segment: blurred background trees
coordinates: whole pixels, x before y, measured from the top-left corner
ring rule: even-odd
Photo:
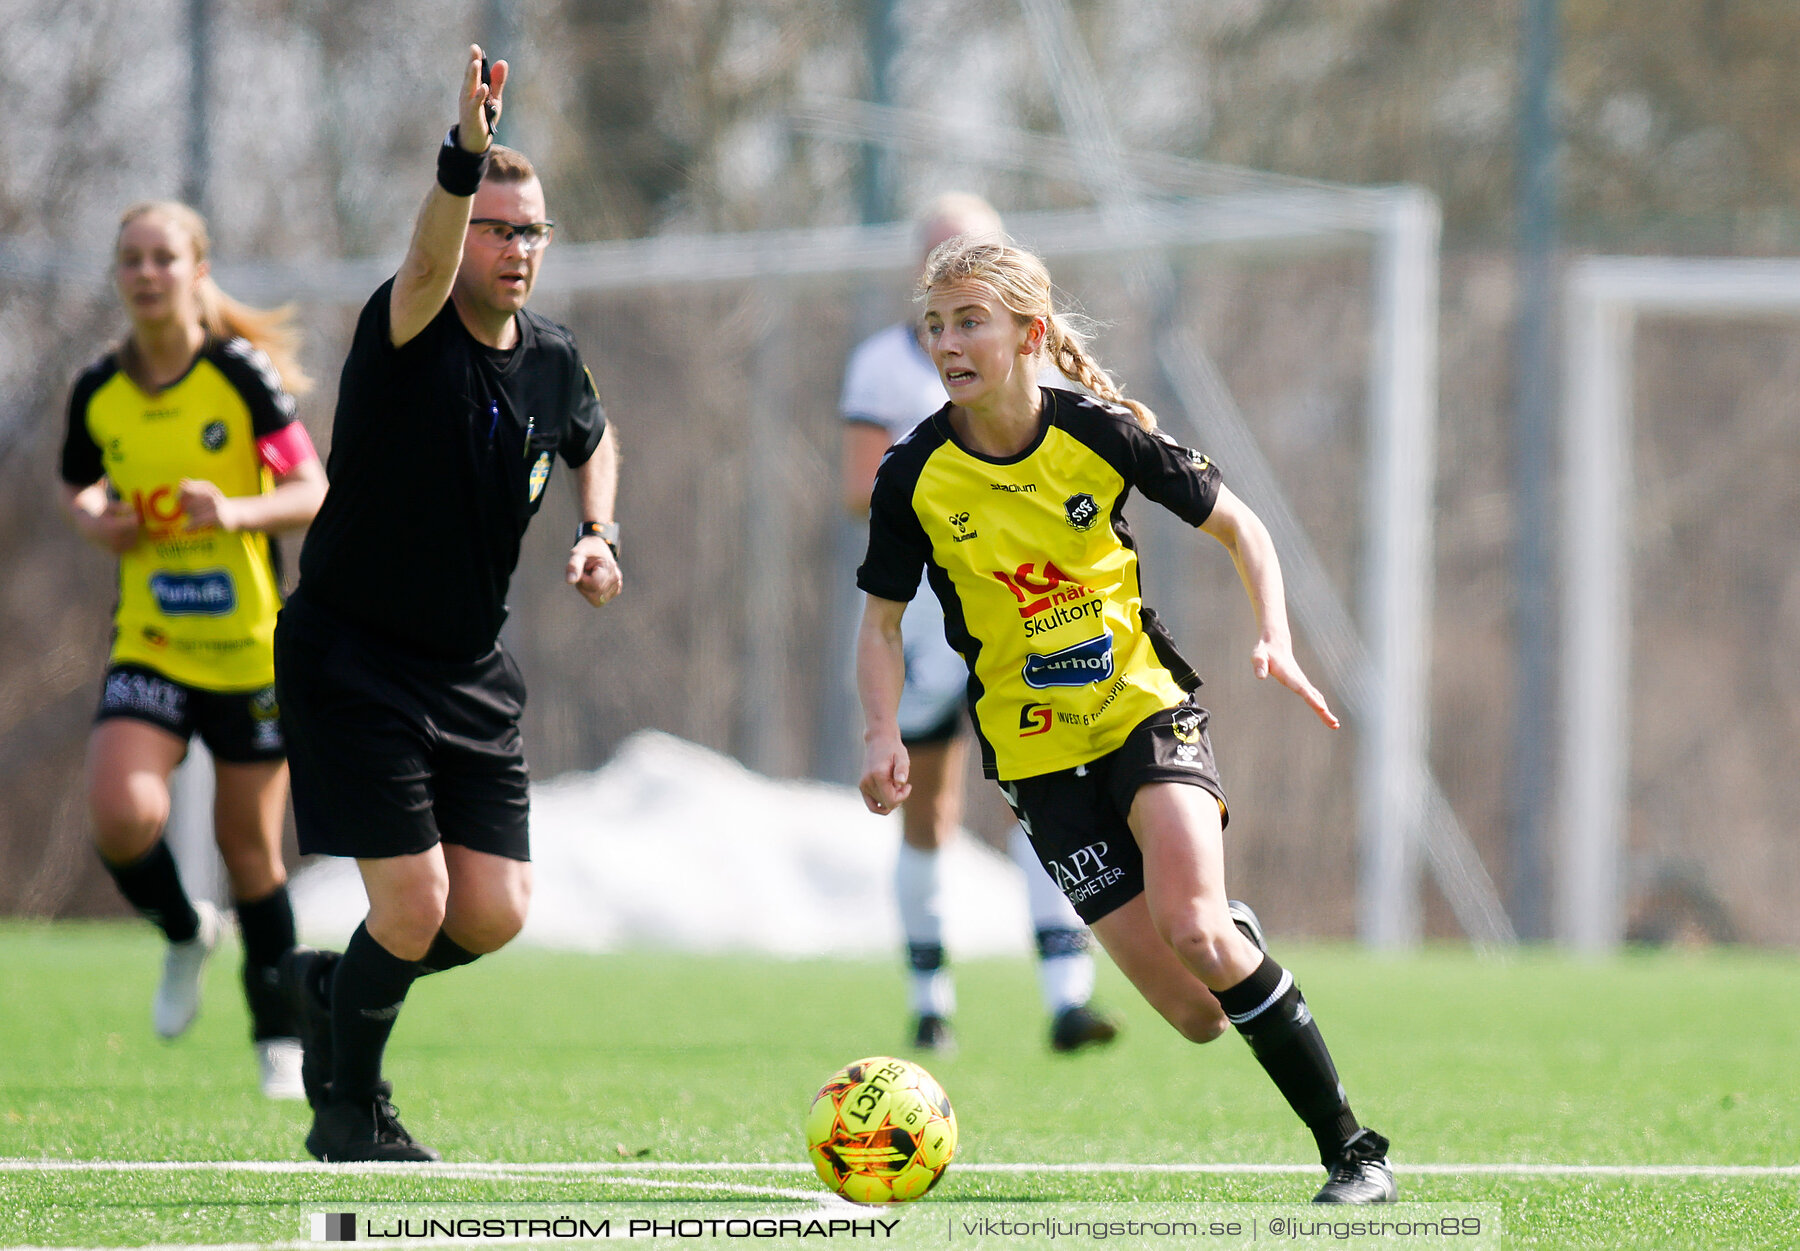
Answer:
[[[0,194],[0,911],[44,915],[119,910],[86,846],[80,758],[104,656],[113,569],[56,515],[55,466],[70,379],[123,331],[106,277],[117,214],[137,198],[194,194],[211,219],[219,264],[398,258],[450,112],[447,78],[470,40],[514,62],[504,133],[542,168],[561,243],[851,223],[867,212],[866,150],[793,121],[821,101],[875,98],[869,34],[887,20],[886,100],[943,126],[942,150],[891,154],[887,213],[899,219],[944,188],[972,188],[1008,211],[1089,204],[1080,181],[985,167],[957,138],[985,127],[1061,133],[1053,92],[1013,0],[406,0],[263,0],[211,6],[201,167],[193,155],[191,0],[0,1],[9,134]],[[846,780],[825,743],[846,678],[829,665],[848,563],[836,502],[836,400],[843,354],[859,333],[904,311],[900,285],[833,283],[770,291],[743,285],[543,299],[544,311],[575,326],[624,439],[629,595],[605,615],[587,614],[553,576],[569,503],[550,499],[514,583],[512,640],[533,682],[528,738],[538,776],[596,766],[633,729],[661,727],[781,773]],[[1507,875],[1518,528],[1558,522],[1514,515],[1511,351],[1521,0],[1476,6],[1411,0],[1071,0],[1126,146],[1350,183],[1416,182],[1445,206],[1432,764],[1496,879]],[[1800,860],[1784,821],[1800,803],[1792,743],[1800,740],[1800,443],[1793,403],[1800,335],[1788,322],[1646,326],[1638,378],[1632,889],[1639,908],[1687,908],[1700,930],[1793,945]],[[1565,251],[1772,255],[1800,250],[1799,9],[1777,0],[1564,0],[1554,116],[1562,142],[1561,238]],[[1209,342],[1343,588],[1354,584],[1367,266],[1346,256],[1256,258],[1209,253],[1184,268]],[[1186,547],[1155,554],[1205,590],[1187,626],[1221,718],[1219,750],[1243,821],[1234,872],[1284,930],[1341,935],[1351,923],[1350,736],[1313,738],[1242,674],[1249,629],[1228,573]],[[323,449],[355,302],[306,304],[307,366],[321,382],[302,414]],[[1103,272],[1074,266],[1058,280],[1110,327],[1101,350],[1128,362],[1134,325]],[[749,572],[774,578],[791,627],[752,654]],[[755,560],[754,500],[770,492],[788,500],[775,558]],[[1153,377],[1121,371],[1154,404]],[[1434,898],[1431,932],[1455,932]]]

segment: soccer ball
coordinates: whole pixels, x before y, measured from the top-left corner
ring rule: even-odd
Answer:
[[[908,1060],[874,1056],[851,1063],[828,1080],[815,1097],[805,1124],[809,1154],[822,1180],[837,1193],[857,1203],[880,1204],[906,1201],[922,1196],[940,1180],[955,1152],[958,1125],[948,1097],[932,1075]]]

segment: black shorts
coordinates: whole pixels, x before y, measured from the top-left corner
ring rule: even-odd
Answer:
[[[1138,723],[1118,749],[1075,768],[999,784],[1044,867],[1085,923],[1091,924],[1138,896],[1144,890],[1144,867],[1140,850],[1127,821],[1137,790],[1148,783],[1173,782],[1198,786],[1210,792],[1219,802],[1222,821],[1228,821],[1227,805],[1208,736],[1209,713],[1192,695],[1180,705],[1159,712]]]
[[[300,852],[360,858],[385,858],[424,852],[441,841],[520,861],[528,860],[528,778],[519,726],[526,690],[517,666],[498,644],[481,659],[467,663],[437,661],[395,647],[296,597],[283,608],[276,630],[276,673],[287,740]]]
[[[186,742],[197,733],[217,761],[234,764],[260,763],[284,759],[286,749],[273,686],[235,692],[217,692],[177,682],[146,666],[121,662],[108,668],[94,722],[123,718],[146,722],[165,730]]]

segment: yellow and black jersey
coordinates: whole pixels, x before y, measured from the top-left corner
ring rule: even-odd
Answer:
[[[948,404],[888,451],[873,486],[868,554],[858,573],[858,586],[868,594],[895,601],[911,600],[923,569],[944,607],[946,638],[969,665],[969,701],[988,776],[1010,781],[1074,767],[1114,750],[1143,718],[1178,703],[1201,683],[1150,609],[1142,603],[1137,551],[1122,510],[1133,487],[1196,527],[1211,514],[1222,479],[1209,459],[1142,427],[1128,411],[1086,396],[1044,388],[1041,433],[1024,452],[997,461],[962,446],[950,425]]]
[[[271,540],[265,533],[191,529],[181,502],[181,479],[210,480],[228,497],[255,495],[273,489],[273,472],[312,455],[294,407],[266,356],[243,339],[208,339],[185,376],[154,394],[144,391],[123,368],[115,352],[81,373],[72,390],[60,475],[70,486],[86,487],[104,478],[112,495],[134,506],[144,533],[139,544],[121,556],[111,662],[142,664],[182,684],[213,691],[254,690],[273,682],[272,635],[281,595]]]

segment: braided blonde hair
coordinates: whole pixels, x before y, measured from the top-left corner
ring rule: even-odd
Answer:
[[[1070,379],[1100,398],[1127,408],[1147,431],[1156,429],[1155,413],[1140,402],[1126,398],[1108,372],[1089,354],[1086,336],[1071,316],[1054,311],[1053,288],[1047,268],[1041,258],[1009,241],[965,234],[945,241],[930,253],[917,292],[922,299],[935,285],[962,280],[979,282],[991,288],[1002,304],[1022,323],[1039,316],[1045,319],[1047,330],[1040,354]]]
[[[300,333],[293,323],[295,313],[292,304],[268,310],[247,305],[225,294],[208,273],[199,284],[197,294],[201,322],[205,330],[217,339],[243,338],[269,358],[285,390],[296,396],[306,394],[314,384],[299,364]],[[148,201],[132,205],[121,215],[119,235],[135,220],[149,215],[164,218],[189,236],[197,263],[207,261],[210,250],[210,237],[204,217],[187,205],[176,201]]]

